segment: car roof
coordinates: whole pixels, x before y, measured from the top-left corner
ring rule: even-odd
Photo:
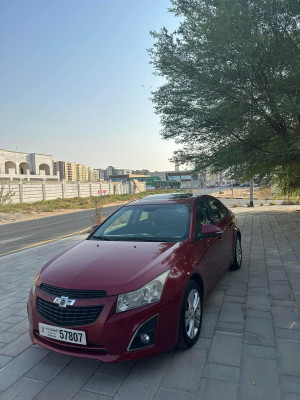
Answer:
[[[149,195],[141,199],[140,199],[127,204],[130,205],[134,205],[155,204],[169,204],[171,203],[176,204],[180,203],[187,204],[192,203],[195,199],[193,193],[163,193],[161,194]]]

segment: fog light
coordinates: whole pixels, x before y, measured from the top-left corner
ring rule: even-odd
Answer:
[[[131,340],[127,349],[129,351],[141,350],[142,349],[153,346],[155,343],[156,332],[158,317],[158,315],[155,315],[155,316],[151,318],[139,326],[139,327],[134,334]]]
[[[148,344],[149,344],[150,340],[150,336],[146,334],[142,334],[141,336],[140,334],[140,340],[143,342],[141,343]]]

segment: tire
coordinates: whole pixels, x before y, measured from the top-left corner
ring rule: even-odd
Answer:
[[[242,254],[241,239],[240,235],[237,235],[236,240],[235,247],[235,251],[234,258],[233,262],[229,268],[229,270],[238,270],[241,268],[242,262]]]
[[[182,303],[180,316],[179,331],[179,335],[178,346],[187,348],[193,346],[197,341],[199,337],[202,323],[203,304],[202,301],[202,293],[201,289],[198,284],[194,281],[189,281],[186,287]]]

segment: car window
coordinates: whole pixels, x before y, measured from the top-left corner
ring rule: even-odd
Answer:
[[[88,238],[92,240],[116,240],[137,241],[164,241],[173,242],[182,241],[188,238],[189,233],[190,215],[190,204],[170,204],[146,205],[140,205],[123,207],[110,217]]]
[[[213,222],[206,202],[205,199],[200,199],[197,206],[196,217],[195,232],[196,236],[202,233],[202,227],[203,225],[212,224]]]
[[[223,204],[216,199],[212,198],[208,198],[208,203],[209,207],[212,217],[213,221],[212,223],[217,225],[228,213],[228,211],[226,207],[222,205]]]
[[[132,210],[126,210],[126,211],[117,217],[104,231],[104,234],[111,233],[115,230],[119,229],[128,225],[130,217],[132,213]]]

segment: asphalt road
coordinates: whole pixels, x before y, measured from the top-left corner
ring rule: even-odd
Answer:
[[[78,233],[85,230],[91,226],[94,215],[94,209],[82,211],[32,220],[25,221],[8,224],[0,225],[0,256],[7,254],[50,241],[56,240],[66,236]],[[250,200],[236,200],[222,199],[222,202],[229,207],[235,204],[246,205]],[[121,206],[104,207],[103,213],[104,217],[107,217]],[[209,189],[200,189],[194,194],[208,194],[216,192],[220,188],[213,188]],[[259,205],[263,201],[255,199],[254,204]]]
[[[0,225],[0,256],[40,244],[44,242],[51,241],[86,230],[87,228],[91,227],[94,214],[94,209],[82,211],[32,220]],[[117,206],[105,207],[103,210],[103,216],[107,217],[121,206]]]

